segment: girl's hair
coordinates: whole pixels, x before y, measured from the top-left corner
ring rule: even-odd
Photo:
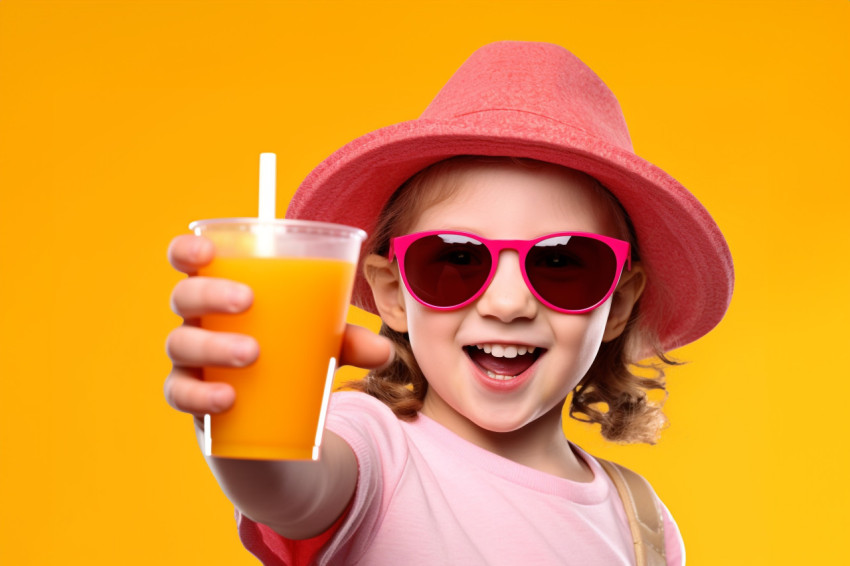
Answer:
[[[663,366],[677,363],[666,357],[660,347],[655,333],[641,324],[639,299],[624,330],[618,338],[603,343],[589,370],[571,395],[569,415],[578,421],[601,424],[601,434],[608,440],[628,443],[639,442],[654,443],[660,431],[667,422],[662,410],[666,392]],[[441,161],[417,173],[399,188],[384,208],[366,247],[367,252],[387,257],[390,239],[406,232],[421,211],[449,197],[455,189],[462,172],[476,165],[511,165],[534,169],[559,166],[524,158],[458,156]],[[400,419],[414,420],[422,406],[428,384],[414,357],[407,334],[398,332],[383,324],[379,333],[394,343],[396,356],[389,366],[370,372],[364,379],[346,384],[350,388],[372,395],[387,404]],[[633,263],[640,260],[639,249],[630,219],[617,199],[598,182],[594,185],[617,224],[620,238],[630,242]],[[654,351],[659,361],[651,364],[638,364],[639,353]],[[632,368],[651,374],[647,378],[632,372]],[[659,399],[649,400],[649,392],[657,392]]]

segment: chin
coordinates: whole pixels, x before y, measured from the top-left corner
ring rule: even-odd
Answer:
[[[532,418],[518,419],[514,410],[510,414],[500,418],[497,414],[488,414],[486,418],[469,419],[473,424],[486,431],[494,433],[503,434],[512,433],[522,429],[539,418]]]

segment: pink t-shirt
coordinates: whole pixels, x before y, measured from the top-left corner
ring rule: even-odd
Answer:
[[[623,506],[613,484],[596,460],[576,447],[594,474],[593,482],[577,483],[528,468],[469,443],[424,415],[412,422],[399,421],[382,402],[362,393],[342,392],[333,395],[326,426],[347,441],[355,452],[359,467],[358,487],[348,512],[327,533],[309,541],[290,541],[237,513],[242,544],[266,564],[295,566],[315,559],[317,564],[432,566],[436,564],[489,565],[634,565],[633,544]],[[684,551],[679,530],[663,504],[668,565],[684,565]]]

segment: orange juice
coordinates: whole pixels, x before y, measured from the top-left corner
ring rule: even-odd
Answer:
[[[232,409],[210,418],[207,444],[215,456],[252,459],[315,459],[321,438],[322,416],[345,326],[345,319],[355,265],[346,261],[330,259],[264,257],[217,257],[209,266],[201,271],[200,275],[226,278],[247,284],[254,290],[253,306],[243,314],[210,315],[202,317],[201,326],[207,329],[248,334],[259,342],[260,354],[256,362],[245,368],[204,368],[204,380],[230,383],[236,391],[236,400]]]

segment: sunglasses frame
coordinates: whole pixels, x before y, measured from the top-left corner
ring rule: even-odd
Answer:
[[[500,240],[488,239],[472,233],[447,230],[438,230],[413,233],[391,239],[388,258],[391,263],[397,257],[401,277],[405,286],[413,297],[421,304],[432,309],[446,311],[461,309],[478,299],[487,289],[495,276],[498,267],[501,251],[512,250],[518,252],[521,271],[526,286],[536,299],[549,308],[561,313],[572,314],[580,314],[590,312],[602,304],[612,295],[620,280],[624,266],[630,271],[631,267],[630,243],[603,235],[584,232],[558,232],[549,234],[530,240]],[[551,238],[579,236],[596,240],[605,244],[615,253],[616,263],[616,272],[610,287],[602,299],[589,307],[577,310],[564,309],[553,304],[540,295],[531,282],[526,269],[526,262],[529,251],[540,242]],[[484,283],[470,298],[456,305],[446,306],[433,305],[420,298],[413,290],[408,282],[404,261],[405,255],[410,246],[419,239],[437,235],[453,235],[467,237],[483,244],[491,255],[491,264],[490,271]]]

